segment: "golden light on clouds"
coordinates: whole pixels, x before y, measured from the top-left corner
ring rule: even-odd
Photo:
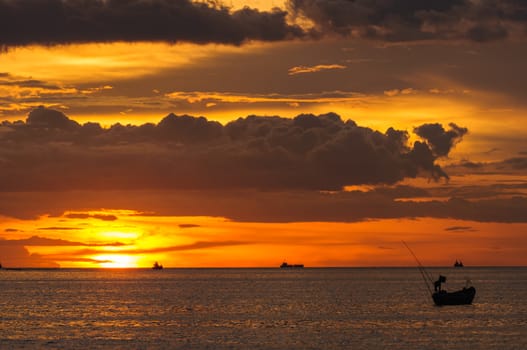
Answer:
[[[201,6],[180,6],[174,3],[106,4],[79,2],[57,14],[51,6],[0,42],[0,158],[2,194],[0,198],[0,261],[11,266],[149,267],[157,260],[167,267],[278,266],[283,260],[313,266],[372,266],[413,264],[399,242],[404,238],[433,265],[449,264],[461,256],[472,264],[525,265],[525,216],[526,122],[523,34],[515,30],[523,23],[496,2],[497,11],[480,21],[477,2],[442,8],[347,2],[344,10],[337,2],[268,0],[197,1]],[[4,3],[13,15],[3,19],[7,27],[15,27],[37,8],[31,1],[20,4]],[[54,27],[43,26],[48,16],[71,28],[71,33],[55,32]],[[442,16],[431,32],[424,8]],[[377,15],[357,22],[352,14],[364,10]],[[71,190],[85,191],[77,199],[68,198]],[[420,25],[409,24],[404,18],[417,18]],[[24,197],[43,199],[36,203],[19,199]],[[119,197],[101,193],[121,190]],[[186,18],[195,18],[196,25],[186,25]],[[500,32],[488,25],[500,21]],[[429,178],[450,179],[438,184]],[[76,22],[78,12],[87,15]]]
[[[165,69],[174,69],[195,64],[198,60],[221,53],[241,51],[239,48],[219,45],[204,45],[182,44],[172,45],[161,43],[135,43],[81,44],[46,47],[38,46],[18,47],[0,55],[0,65],[3,72],[15,72],[19,76],[48,81],[56,81],[66,84],[82,83],[86,84],[103,81],[113,81],[122,80],[155,74]],[[38,56],[38,65],[34,60]]]
[[[347,67],[343,65],[337,64],[328,64],[330,65],[326,65],[304,66],[296,66],[289,69],[288,72],[289,75],[295,75],[299,74],[314,73],[327,70],[331,70],[346,69]]]

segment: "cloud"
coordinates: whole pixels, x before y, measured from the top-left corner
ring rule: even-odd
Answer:
[[[16,98],[20,99],[25,98],[44,96],[51,98],[55,96],[73,96],[78,95],[78,97],[96,93],[106,90],[111,90],[114,88],[110,85],[105,85],[93,87],[89,87],[82,89],[78,89],[72,86],[65,86],[61,84],[57,84],[25,77],[14,76],[8,73],[0,74],[0,91],[3,98],[9,97],[14,99]]]
[[[84,255],[109,253],[116,254],[148,254],[168,252],[186,251],[193,250],[207,249],[211,248],[244,245],[254,244],[254,242],[228,240],[226,241],[198,241],[188,244],[145,249],[137,248],[113,250],[109,251],[98,249],[84,249],[74,252],[73,256]],[[58,255],[54,255],[52,260],[63,260]]]
[[[356,222],[373,219],[406,218],[437,218],[470,220],[482,222],[527,222],[527,196],[513,196],[493,198],[483,197],[471,198],[467,200],[451,196],[459,192],[452,189],[446,189],[446,199],[441,201],[435,200],[436,193],[431,193],[432,198],[425,201],[411,198],[426,196],[422,189],[400,188],[396,187],[392,190],[374,190],[367,192],[327,192],[295,190],[281,191],[262,191],[247,189],[216,190],[212,189],[198,190],[93,191],[39,192],[17,192],[5,193],[0,196],[0,211],[2,215],[24,219],[31,219],[44,214],[56,215],[60,216],[63,212],[80,208],[125,208],[140,211],[151,211],[150,215],[167,216],[200,216],[221,217],[240,222]],[[408,198],[404,201],[398,200],[401,196]]]
[[[473,227],[469,226],[451,226],[444,229],[446,230],[445,231],[465,232],[472,232],[476,230]]]
[[[463,160],[457,163],[451,164],[446,168],[454,173],[488,174],[514,175],[523,176],[525,173],[525,169],[527,169],[527,156],[520,155],[518,156],[497,161],[485,162],[475,162],[468,160]],[[520,187],[514,186],[509,189],[517,189]],[[503,183],[498,186],[503,187]]]
[[[137,126],[116,124],[106,129],[95,123],[79,124],[58,111],[40,107],[30,112],[26,122],[2,122],[3,128],[9,130],[0,135],[0,160],[2,164],[0,175],[0,191],[32,191],[88,189],[219,189],[236,188],[338,190],[347,185],[374,184],[392,184],[405,178],[424,176],[435,179],[446,178],[446,174],[436,162],[439,157],[445,157],[466,131],[452,123],[447,131],[439,124],[426,124],[415,129],[422,140],[408,145],[408,132],[389,128],[385,133],[359,126],[351,120],[345,121],[337,114],[331,113],[321,115],[303,114],[293,118],[251,116],[237,119],[225,125],[200,117],[168,115],[157,124],[150,123]]]
[[[117,216],[109,214],[99,214],[79,213],[68,213],[70,214],[65,214],[64,217],[72,219],[87,219],[91,218],[98,219],[104,221],[115,221],[118,219]]]
[[[505,165],[517,170],[523,170],[527,169],[527,157],[513,157],[515,158],[510,158],[505,160],[503,163],[505,163]]]
[[[179,42],[188,42],[201,44],[216,43],[239,45],[249,40],[274,41],[305,36],[303,30],[286,22],[287,12],[277,9],[262,12],[248,7],[233,11],[215,1],[199,2],[188,0],[145,0],[141,1],[95,0],[91,1],[77,0],[44,0],[40,1],[26,0],[0,0],[0,13],[1,33],[0,46],[5,48],[35,44],[40,45],[50,45],[95,42],[127,42],[150,41],[174,43]]]
[[[461,141],[462,137],[468,132],[468,129],[460,127],[453,123],[449,123],[450,130],[446,131],[441,124],[425,124],[415,128],[414,132],[419,136],[426,140],[427,144],[431,147],[431,149],[436,156],[446,156],[455,144]]]
[[[22,266],[26,267],[55,268],[60,267],[57,263],[51,260],[47,259],[36,253],[30,254],[28,250],[24,246],[20,245],[3,245],[2,242],[3,240],[0,239],[0,255],[3,259],[1,261],[3,268],[13,268]]]
[[[114,89],[109,85],[104,85],[78,88],[71,85],[66,85],[49,82],[23,77],[15,76],[8,73],[2,73],[0,76],[0,115],[12,114],[16,115],[22,111],[30,110],[40,105],[55,106],[61,107],[66,102],[71,105],[75,106],[76,102],[79,104],[85,104],[88,97],[97,100],[103,92]]]
[[[59,231],[77,230],[79,229],[75,227],[41,227],[43,228],[38,228],[38,230],[42,230]]]
[[[408,1],[402,3],[395,0],[380,1],[318,0],[287,0],[286,10],[275,8],[268,12],[246,7],[234,10],[218,1],[167,0],[122,1],[116,0],[40,0],[0,0],[0,35],[0,48],[7,49],[11,47],[31,45],[57,45],[77,43],[138,42],[165,42],[170,43],[185,42],[201,44],[213,43],[239,45],[249,41],[280,41],[295,38],[319,38],[326,34],[336,33],[341,35],[392,42],[459,39],[477,42],[487,42],[525,35],[527,12],[521,2],[513,0],[492,0],[482,1],[460,0]]]
[[[178,224],[179,228],[183,229],[194,228],[200,227],[200,225],[196,224]]]
[[[89,247],[121,247],[125,245],[119,242],[109,243],[85,243],[59,239],[55,239],[37,236],[21,239],[4,239],[0,238],[0,252],[1,262],[4,267],[18,267],[22,266],[27,267],[60,267],[56,262],[62,259],[56,259],[52,256],[43,255],[36,253],[30,253],[26,247],[33,247],[37,246],[44,247],[76,247],[80,246]],[[73,261],[92,261],[91,259],[85,259],[78,256],[62,260]],[[105,261],[92,260],[96,262],[100,263]]]
[[[336,64],[332,64],[330,65],[326,65],[304,66],[296,66],[289,69],[288,72],[289,75],[294,75],[306,73],[313,73],[325,70],[346,69],[347,67],[342,65]]]
[[[381,1],[317,0],[288,0],[288,6],[292,13],[299,17],[304,18],[312,22],[318,32],[323,33],[336,33],[344,35],[390,42],[401,42],[429,40],[446,40],[459,39],[477,42],[486,42],[505,39],[513,34],[525,36],[525,29],[527,21],[527,11],[523,3],[515,0],[489,0],[483,1],[461,0],[402,1],[392,0]]]
[[[77,242],[60,239],[55,239],[37,236],[33,236],[26,239],[0,239],[0,246],[79,246],[102,247],[108,247],[106,246],[117,247],[126,245],[120,242],[106,243],[87,243]]]
[[[416,94],[417,92],[415,89],[411,88],[406,88],[404,89],[393,89],[384,91],[384,95],[388,96],[389,97],[393,97],[399,95],[407,95]]]
[[[183,251],[205,249],[220,247],[224,247],[233,246],[253,244],[255,242],[241,241],[237,241],[230,240],[226,241],[198,241],[193,243],[182,245],[164,247],[147,249],[138,249],[123,251],[123,253],[140,253],[144,254],[155,253],[168,252]]]
[[[317,103],[321,102],[332,103],[344,102],[363,101],[366,97],[364,94],[347,91],[329,91],[318,93],[296,94],[280,94],[276,93],[268,94],[240,94],[225,92],[178,91],[167,93],[165,96],[171,100],[179,103],[184,102],[192,104],[201,102],[212,103],[284,103],[288,104],[309,103]]]

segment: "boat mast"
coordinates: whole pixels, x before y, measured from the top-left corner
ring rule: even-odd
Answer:
[[[424,282],[430,294],[433,294],[431,289],[429,284],[433,284],[433,280],[427,272],[423,265],[422,265],[417,257],[404,240],[402,242],[409,251],[416,261],[418,265],[418,267]]]

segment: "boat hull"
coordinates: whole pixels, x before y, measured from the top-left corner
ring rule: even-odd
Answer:
[[[293,268],[304,268],[304,265],[302,264],[288,264],[287,262],[283,262],[280,266],[280,268],[288,268],[286,269]]]
[[[462,290],[454,292],[450,292],[442,291],[433,293],[432,297],[434,302],[437,306],[450,305],[466,305],[471,304],[475,296],[476,292],[475,287],[471,287],[467,288],[463,288]]]

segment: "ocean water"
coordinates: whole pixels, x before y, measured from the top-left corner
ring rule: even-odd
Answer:
[[[329,349],[527,349],[527,268],[465,268],[460,269],[448,268],[429,268],[428,272],[435,277],[440,273],[447,276],[446,288],[454,290],[464,286],[467,277],[478,290],[473,305],[435,307],[417,268],[307,268],[299,270],[263,269],[167,269],[155,271],[149,269],[89,270],[79,269],[0,271],[0,349]]]

